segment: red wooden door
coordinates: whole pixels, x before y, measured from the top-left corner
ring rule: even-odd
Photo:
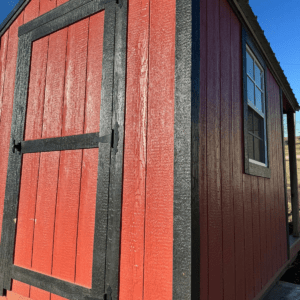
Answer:
[[[111,289],[110,285],[105,283],[105,269],[107,264],[106,251],[110,246],[107,240],[110,218],[108,206],[109,198],[114,206],[114,192],[109,193],[110,186],[115,188],[115,170],[121,177],[120,160],[123,148],[116,138],[122,138],[122,114],[124,107],[118,93],[125,89],[121,84],[124,77],[114,80],[114,75],[125,74],[125,63],[114,71],[114,65],[119,61],[114,58],[122,49],[125,39],[121,37],[126,29],[116,25],[116,14],[122,22],[128,5],[118,6],[115,1],[102,1],[93,0],[86,4],[86,1],[77,1],[76,10],[70,2],[45,15],[44,19],[34,20],[20,28],[19,54],[12,131],[11,135],[12,149],[9,160],[1,244],[1,258],[4,262],[1,267],[1,285],[9,291],[12,279],[12,291],[26,297],[33,299],[59,299],[63,296],[69,299],[90,299],[103,298],[104,292],[117,294],[117,285]],[[113,116],[118,114],[117,108],[121,118]],[[121,64],[125,56],[121,55]]]

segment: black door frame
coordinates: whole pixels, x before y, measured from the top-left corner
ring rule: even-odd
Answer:
[[[69,299],[103,299],[103,295],[107,294],[107,299],[118,299],[119,273],[120,223],[122,192],[124,123],[125,93],[126,56],[127,11],[127,0],[72,0],[25,24],[19,28],[19,41],[13,112],[11,130],[10,148],[5,195],[0,252],[0,292],[3,296],[7,290],[11,290],[12,278]],[[96,212],[94,242],[92,281],[92,288],[90,289],[24,268],[14,265],[13,261],[16,225],[14,221],[17,215],[19,195],[22,159],[22,154],[36,152],[57,151],[72,149],[95,148],[99,146],[98,174],[96,202]],[[23,142],[31,59],[32,45],[34,41],[81,20],[103,10],[105,10],[101,100],[100,125],[100,132],[82,135]]]

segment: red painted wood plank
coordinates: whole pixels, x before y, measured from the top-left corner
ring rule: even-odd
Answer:
[[[144,300],[160,298],[167,299],[172,298],[173,258],[173,175],[174,153],[174,92],[175,70],[175,38],[176,16],[176,1],[164,0],[151,0],[150,13],[149,54],[149,74],[148,107],[147,160],[146,208],[145,229],[144,287]]]
[[[40,0],[40,15],[44,14],[49,11],[55,8],[56,6],[57,0]]]
[[[242,99],[242,73],[241,32],[241,25],[236,15],[231,10],[231,49],[232,71],[232,79],[233,102],[232,106],[233,108],[232,112],[233,120],[232,124],[234,149],[232,154],[234,158],[233,171],[234,208],[235,228],[235,257],[236,279],[236,300],[245,298],[245,274],[244,268],[245,261],[244,238],[244,202],[241,201],[243,194],[243,184],[242,179],[243,175],[243,156],[242,152],[243,146],[243,123],[242,116],[243,107],[241,99]]]
[[[75,268],[78,220],[80,187],[82,164],[82,150],[75,150],[73,151],[62,151],[60,159],[59,176],[55,222],[55,226],[52,275],[65,280],[75,282]],[[84,123],[84,110],[86,86],[87,51],[89,20],[88,18],[69,26],[68,31],[67,56],[65,82],[62,136],[74,135],[83,133]],[[51,299],[62,299],[55,295],[51,295]]]
[[[232,87],[231,76],[227,76],[231,73],[231,60],[230,27],[231,9],[227,1],[221,0],[220,3],[220,30],[221,76],[221,146],[220,150],[221,154],[221,175],[222,198],[222,220],[223,242],[223,246],[222,250],[223,254],[223,298],[231,300],[235,298],[235,273],[234,250],[234,222],[233,203],[232,180],[232,167],[233,159],[231,154],[232,140],[232,108],[231,104],[232,100]]]
[[[2,114],[3,110],[4,92],[6,74],[7,58],[8,49],[9,35],[9,30],[7,30],[5,34],[1,37],[0,62],[0,77],[0,127],[1,125]],[[6,180],[7,166],[7,161],[3,160],[2,161],[0,157],[0,213],[0,236],[1,238],[2,226],[3,210],[5,191]],[[7,130],[11,129],[7,125],[6,130]],[[4,145],[2,140],[1,147],[5,146]],[[4,130],[4,128],[1,129]],[[2,133],[5,134],[5,132]]]
[[[253,256],[254,262],[253,260],[254,270],[254,286],[255,294],[256,296],[261,289],[261,263],[260,254],[261,256],[260,249],[261,248],[260,241],[260,237],[261,231],[260,231],[259,208],[259,200],[258,181],[258,177],[254,176],[251,176],[252,201],[253,223]]]
[[[220,94],[220,47],[219,0],[207,1],[207,47],[209,50],[207,54],[207,178],[208,200],[208,248],[209,254],[208,258],[209,270],[209,299],[222,299],[223,295],[222,258],[222,252],[219,250],[222,249],[222,221],[221,186],[220,140],[220,119],[221,115]]]
[[[276,232],[275,228],[276,218],[275,214],[276,212],[275,208],[274,193],[274,176],[272,172],[271,176],[272,174],[270,181],[270,194],[271,200],[270,202],[271,206],[270,215],[271,237],[272,243],[272,247],[271,251],[272,251],[271,257],[272,265],[272,277],[276,272],[277,268],[276,243]],[[273,84],[269,70],[267,70],[268,78],[268,83],[267,87],[268,91],[268,106],[269,112],[270,124],[273,124],[274,117],[273,100]],[[274,134],[275,134],[273,125],[271,126],[269,134],[270,134],[270,146],[269,144],[270,150],[270,165],[271,169],[274,168]]]
[[[31,0],[25,8],[24,11],[24,24],[38,17],[39,15],[40,0]]]
[[[207,153],[206,149],[207,141],[206,142],[207,134],[207,120],[206,116],[207,112],[207,12],[207,0],[200,1],[200,41],[201,39],[200,48],[200,120],[199,153],[199,197],[200,219],[200,279],[200,299],[208,299],[208,215],[207,180],[207,171],[206,167],[207,161]]]
[[[59,152],[52,152],[50,153],[41,153],[40,162],[39,184],[37,193],[36,216],[37,222],[35,226],[32,263],[32,268],[37,271],[51,275],[54,226],[58,175],[59,159],[60,156]],[[64,90],[65,62],[66,58],[66,50],[68,29],[66,28],[50,35],[49,42],[48,58],[43,120],[43,127],[42,138],[47,138],[61,136],[62,124],[62,113]],[[50,293],[41,290],[31,286],[30,297],[35,300],[44,299],[50,299]],[[38,220],[44,220],[41,222]]]
[[[253,255],[253,224],[252,217],[253,213],[252,208],[252,199],[251,184],[251,180],[252,176],[244,174],[243,177],[243,188],[244,210],[244,223],[245,245],[245,282],[246,300],[252,300],[254,297],[254,276]]]
[[[266,228],[267,240],[266,246],[268,259],[267,262],[267,281],[269,281],[272,277],[272,239],[271,218],[271,203],[272,199],[271,194],[271,184],[270,179],[266,179],[265,182],[266,202]],[[271,164],[271,160],[269,156],[269,161]],[[271,152],[269,148],[269,152],[271,155]]]
[[[23,155],[21,182],[20,183],[20,192],[15,247],[14,264],[31,269],[33,234],[35,223],[35,209],[39,167],[39,163],[40,153],[33,153]],[[36,139],[41,138],[43,111],[45,82],[48,46],[48,42],[45,38],[33,43],[29,90],[27,105],[27,113],[25,129],[25,140]],[[20,284],[16,282],[13,286],[13,291],[17,292],[17,286]],[[29,297],[29,285],[28,292],[19,294]]]
[[[3,97],[5,80],[6,70],[7,56],[8,46],[9,30],[7,30],[3,36],[1,38],[0,58],[0,122],[1,120],[1,116],[3,104]]]
[[[265,178],[261,177],[258,177],[259,202],[259,207],[258,205],[259,211],[260,233],[260,251],[261,257],[260,259],[261,263],[260,267],[261,271],[261,286],[263,287],[267,282],[267,262],[268,258],[266,250],[266,232],[265,219],[266,215],[265,208],[265,191],[264,186]]]
[[[125,114],[126,126],[124,148],[124,161],[122,217],[121,245],[120,266],[120,289],[119,294],[120,300],[126,300],[143,299],[144,271],[144,231],[146,191],[146,154],[147,114],[148,81],[149,45],[149,1],[139,0],[133,0],[128,3],[127,73],[126,96],[126,110]]]
[[[275,170],[274,178],[275,182],[274,189],[276,197],[275,199],[276,203],[276,230],[277,252],[277,270],[282,266],[281,261],[281,244],[282,244],[280,236],[280,213],[281,215],[279,201],[280,194],[279,196],[278,175],[279,170],[278,153],[278,136],[279,132],[277,129],[278,114],[279,94],[279,89],[275,80],[272,75],[273,87],[273,94],[274,116],[273,114],[274,120],[273,124],[274,128],[274,152],[275,150],[274,158],[275,160],[273,169]]]
[[[76,275],[75,282],[78,284],[91,287],[92,279],[93,246],[94,240],[95,207],[96,203],[96,199],[98,160],[98,149],[87,149],[83,151],[81,184],[78,229],[77,252],[76,259]],[[89,32],[87,72],[87,83],[84,128],[84,133],[99,132],[99,123],[101,96],[102,63],[103,45],[104,11],[90,17]]]
[[[272,112],[273,110],[272,116],[273,132],[272,130],[273,146],[273,168],[275,172],[274,171],[273,182],[273,190],[274,194],[273,198],[274,204],[274,224],[273,224],[275,231],[276,258],[275,267],[276,265],[276,272],[280,267],[280,248],[279,225],[279,217],[280,211],[279,213],[278,198],[278,170],[277,166],[278,166],[277,143],[276,117],[276,104],[277,100],[276,99],[277,95],[276,88],[276,83],[272,75],[270,73],[270,80],[272,83],[271,88],[272,86],[271,96],[272,94]]]
[[[57,0],[57,6],[58,6],[69,1],[70,0]]]
[[[278,182],[280,199],[281,210],[280,208],[281,214],[281,228],[282,250],[282,264],[284,264],[287,260],[287,242],[286,221],[286,217],[285,212],[286,214],[284,187],[284,167],[282,157],[283,157],[282,142],[282,137],[281,132],[282,128],[281,115],[281,110],[279,110],[278,113],[278,121],[279,143],[279,156],[278,154],[279,170],[278,174],[279,176],[279,184]],[[280,105],[280,97],[279,99],[279,107]]]

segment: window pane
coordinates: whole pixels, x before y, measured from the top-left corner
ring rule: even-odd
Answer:
[[[254,134],[260,138],[263,139],[264,137],[264,119],[255,112],[253,110],[253,124]]]
[[[263,89],[263,73],[255,63],[255,82],[257,86],[261,89]]]
[[[248,155],[250,159],[254,159],[253,143],[253,139],[254,137],[250,134],[248,134]]]
[[[255,90],[255,101],[256,105],[255,105],[258,110],[262,111],[262,94],[260,90],[256,87]]]
[[[254,159],[263,163],[265,162],[264,155],[264,142],[259,139],[254,137]]]
[[[253,60],[247,51],[246,54],[247,68],[247,72],[252,79],[254,79],[254,72],[253,70],[254,62]]]
[[[247,79],[247,90],[248,100],[252,102],[254,105],[254,84],[248,76]]]

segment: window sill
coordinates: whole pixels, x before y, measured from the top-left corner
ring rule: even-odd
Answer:
[[[246,171],[246,174],[267,178],[271,178],[271,169],[269,167],[258,165],[260,164],[252,163],[250,160],[249,163],[249,169],[247,173]]]

